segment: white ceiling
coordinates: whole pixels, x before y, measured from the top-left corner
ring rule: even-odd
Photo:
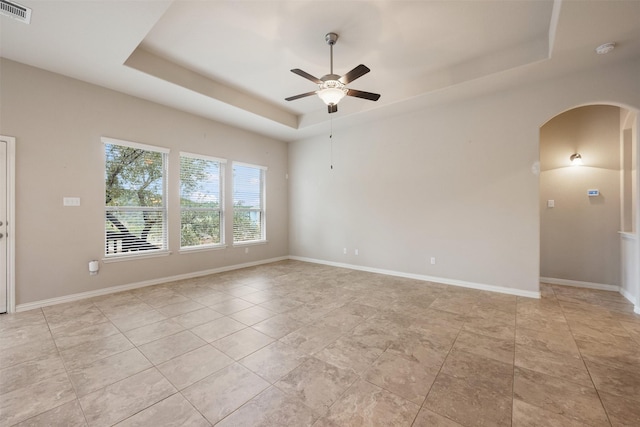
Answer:
[[[19,4],[33,9],[30,25],[0,16],[0,56],[89,82],[283,140],[291,141],[326,131],[331,117],[335,128],[371,120],[463,96],[470,96],[572,72],[578,69],[640,57],[640,0],[601,1],[582,0],[356,1],[275,1],[109,0],[99,1],[17,0]],[[337,32],[340,38],[334,48],[334,72],[340,76],[362,62],[372,71],[347,86],[383,95],[377,103],[349,96],[340,102],[338,112],[330,116],[321,100],[314,96],[287,103],[283,98],[317,89],[313,83],[288,71],[297,67],[319,78],[329,73],[329,48],[324,39],[326,32]],[[594,54],[595,47],[610,40],[617,43],[616,51],[604,56]]]

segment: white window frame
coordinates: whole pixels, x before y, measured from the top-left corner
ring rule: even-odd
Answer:
[[[106,144],[117,145],[137,149],[154,152],[162,154],[163,162],[162,207],[141,207],[137,206],[121,207],[105,206],[104,214],[106,219],[106,213],[109,211],[148,211],[161,212],[163,217],[162,238],[162,247],[158,249],[135,251],[108,253],[108,246],[109,244],[106,223],[104,223],[105,240],[104,243],[104,262],[136,258],[144,258],[169,255],[169,244],[168,221],[169,216],[168,211],[168,166],[170,149],[166,148],[106,137],[102,137],[104,159],[103,160],[103,181],[106,174]],[[106,183],[104,183],[103,196],[106,195]]]
[[[267,221],[266,204],[266,185],[267,177],[266,177],[268,168],[265,166],[239,162],[232,162],[232,173],[234,167],[237,166],[248,167],[258,169],[261,171],[260,208],[258,209],[253,208],[239,209],[235,204],[235,202],[232,203],[233,215],[233,221],[235,221],[235,213],[239,211],[246,212],[260,212],[260,227],[261,235],[259,239],[243,241],[235,241],[235,233],[232,233],[233,246],[242,246],[266,243],[267,241],[266,228]],[[232,200],[235,200],[235,176],[232,184]],[[235,224],[232,224],[232,231],[233,229]]]
[[[224,201],[225,197],[225,171],[227,160],[220,158],[204,155],[186,152],[180,152],[180,169],[182,166],[182,157],[198,159],[215,162],[219,163],[219,190],[220,200],[218,209],[220,217],[220,243],[194,245],[190,246],[182,246],[182,235],[180,235],[180,252],[185,252],[212,249],[218,249],[226,247],[225,234],[225,225],[226,221],[225,205]],[[198,208],[184,207],[180,203],[180,233],[182,233],[182,211],[213,211],[213,209],[205,208]],[[182,183],[180,179],[179,188],[181,198],[182,196]]]

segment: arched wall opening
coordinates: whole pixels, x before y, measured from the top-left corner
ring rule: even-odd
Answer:
[[[640,311],[640,245],[638,238],[639,187],[637,168],[639,161],[638,110],[624,105],[595,103],[569,109],[548,120],[540,129],[540,280],[545,283],[560,284],[618,291],[635,304],[636,311]],[[582,166],[572,165],[570,156],[580,154]]]

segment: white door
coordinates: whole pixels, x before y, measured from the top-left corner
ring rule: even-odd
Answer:
[[[8,193],[7,189],[8,175],[7,142],[0,139],[0,313],[7,313],[7,296],[8,274],[8,261],[7,226],[8,209],[7,197]]]

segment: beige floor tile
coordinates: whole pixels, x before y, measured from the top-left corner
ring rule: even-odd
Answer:
[[[20,329],[29,326],[38,326],[36,325],[46,326],[46,321],[43,313],[41,309],[35,309],[33,310],[15,313],[6,313],[0,316],[0,333],[4,333],[14,329]]]
[[[504,363],[482,356],[480,356],[460,350],[454,350],[449,353],[440,372],[454,378],[464,380],[467,385],[476,389],[483,388],[508,397],[512,396],[513,382],[513,365],[510,363]]]
[[[183,390],[182,393],[197,410],[205,416],[210,423],[215,424],[227,416],[268,387],[269,383],[237,363],[233,364],[213,374]]]
[[[235,360],[239,360],[248,355],[271,343],[274,339],[251,328],[246,328],[211,343],[212,346],[223,352]]]
[[[67,369],[72,370],[82,367],[97,360],[128,350],[134,347],[132,343],[122,334],[116,334],[97,341],[89,341],[60,352],[60,354],[65,363]]]
[[[640,425],[640,405],[638,404],[638,400],[632,400],[618,396],[615,396],[601,391],[600,396],[611,421],[612,427],[625,426],[631,427]]]
[[[250,326],[267,319],[276,315],[276,313],[259,306],[255,306],[239,311],[228,316],[246,325]]]
[[[89,426],[110,426],[129,417],[175,393],[176,389],[154,368],[151,368],[82,397],[79,400],[83,410]]]
[[[620,323],[623,328],[628,332],[631,337],[636,343],[636,344],[640,345],[640,316],[638,316],[639,320],[634,322],[626,321],[621,321]]]
[[[310,355],[320,350],[336,340],[341,334],[341,330],[334,327],[313,324],[302,327],[280,339],[281,342],[295,348],[300,351]]]
[[[167,319],[167,316],[154,309],[145,310],[145,311],[129,313],[122,316],[108,316],[111,321],[120,331],[124,332],[146,326]]]
[[[4,368],[28,361],[43,358],[47,358],[58,354],[58,350],[55,343],[50,334],[45,334],[39,339],[26,342],[18,345],[7,347],[3,347],[0,352],[0,368]]]
[[[524,345],[541,350],[569,355],[573,357],[580,358],[580,353],[571,333],[567,330],[554,331],[538,330],[522,328],[518,326],[516,330],[516,343],[520,345]]]
[[[84,301],[77,301],[75,302],[45,307],[43,309],[48,325],[52,332],[71,333],[76,330],[108,321],[107,317],[92,303]]]
[[[480,388],[472,386],[464,379],[459,379],[443,374],[439,374],[428,395],[423,407],[437,413],[466,426],[484,425],[489,426],[511,426],[512,398],[503,394],[490,389]]]
[[[65,367],[59,355],[53,354],[50,357],[31,360],[5,368],[0,370],[0,394],[5,394],[58,375],[66,373]]]
[[[595,388],[582,386],[578,384],[561,380],[551,376],[516,367],[514,382],[514,398],[579,422],[595,426],[608,425],[608,420],[597,394]]]
[[[462,427],[461,425],[445,417],[435,413],[425,408],[421,409],[412,426],[413,427]]]
[[[275,298],[285,296],[271,290],[259,290],[259,291],[248,294],[242,296],[241,299],[245,300],[254,304],[260,304]]]
[[[142,327],[130,330],[124,333],[131,342],[137,346],[141,345],[175,334],[184,330],[184,327],[171,319],[167,319]]]
[[[120,334],[120,330],[110,322],[105,322],[99,324],[87,326],[70,332],[64,331],[59,331],[53,332],[55,343],[59,350],[62,351],[66,350],[78,345],[100,340],[113,335]]]
[[[274,385],[282,391],[301,400],[304,404],[312,409],[321,413],[326,411],[358,377],[352,371],[339,368],[315,358],[309,358],[299,366],[288,374]]]
[[[587,361],[587,368],[598,392],[606,392],[610,394],[638,401],[640,406],[640,369],[631,370],[621,370],[609,366]]]
[[[632,371],[637,370],[640,365],[640,346],[634,342],[629,340],[621,340],[614,344],[610,343],[607,344],[594,341],[575,341],[585,361],[590,361],[610,366],[619,369]]]
[[[466,323],[463,327],[464,331],[487,336],[499,339],[510,340],[514,340],[515,332],[515,321],[498,318],[493,318],[489,317],[487,318],[474,318]]]
[[[458,332],[456,330],[438,329],[434,329],[431,333],[417,332],[410,330],[400,331],[395,339],[389,345],[388,350],[392,350],[403,354],[408,357],[414,358],[422,363],[427,367],[435,367],[439,368],[443,363],[446,356],[452,347]]]
[[[178,323],[187,329],[191,329],[197,326],[207,323],[211,321],[225,316],[209,308],[204,308],[198,310],[183,314],[172,318],[172,320]]]
[[[370,347],[351,337],[343,337],[321,350],[315,353],[314,357],[341,368],[352,370],[356,375],[363,375],[383,352],[383,350],[375,347]]]
[[[303,304],[298,301],[293,300],[287,297],[278,297],[280,298],[275,298],[260,304],[259,305],[271,311],[275,312],[279,314],[286,312],[295,308]]]
[[[150,426],[172,426],[207,427],[211,425],[180,393],[176,393],[165,399],[145,409],[115,425],[119,427]]]
[[[419,406],[400,397],[365,381],[361,380],[350,387],[331,407],[327,416],[320,420],[315,426],[363,426],[367,425],[392,426],[410,426],[419,410]]]
[[[195,298],[195,301],[199,303],[210,307],[230,300],[235,299],[235,297],[229,294],[222,292],[215,291],[211,288],[207,288],[209,293],[199,297]]]
[[[364,374],[363,378],[376,385],[419,405],[423,402],[437,375],[440,365],[434,364],[430,366],[422,361],[410,355],[391,350],[387,350],[380,356],[368,371]]]
[[[160,371],[177,389],[181,390],[233,363],[233,360],[221,352],[209,345],[206,345],[197,349],[174,358],[157,366]]]
[[[16,427],[50,427],[54,426],[75,427],[82,427],[87,426],[83,412],[77,399],[75,399],[70,402],[64,404],[35,416],[17,424]]]
[[[318,416],[311,409],[307,407],[299,400],[293,397],[287,395],[275,387],[270,387],[258,395],[216,425],[218,427],[259,426],[294,426],[299,427],[312,426]]]
[[[457,337],[452,350],[462,350],[476,355],[485,357],[505,363],[513,364],[514,360],[515,349],[514,342],[510,340],[499,339],[483,335],[476,334],[462,330]]]
[[[0,335],[0,348],[4,349],[26,344],[32,341],[37,341],[45,339],[52,336],[51,335],[48,325],[39,323],[37,324],[30,324],[23,327],[14,327],[2,332]]]
[[[516,345],[515,365],[519,367],[528,369],[555,377],[559,379],[583,385],[587,387],[592,386],[592,382],[583,360],[567,354],[550,352],[523,345]]]
[[[189,351],[194,350],[207,344],[206,342],[189,331],[183,331],[176,334],[139,346],[139,350],[154,364],[157,365]]]
[[[542,408],[514,399],[513,404],[512,427],[584,427],[585,423],[565,417],[560,414],[542,409]]]
[[[229,315],[246,309],[254,306],[254,304],[239,298],[234,298],[218,303],[219,304],[210,305],[210,308],[220,313],[225,315]]]
[[[183,390],[201,384],[228,389],[235,377],[241,385],[231,385],[230,393],[201,394],[200,406],[209,408],[209,415],[224,425],[329,426],[380,424],[408,425],[404,417],[393,418],[398,403],[424,404],[413,425],[454,426],[469,425],[558,426],[638,425],[640,350],[640,315],[632,313],[633,305],[614,292],[541,284],[542,299],[525,298],[290,260],[276,263],[183,280],[0,317],[0,425],[84,425],[85,418],[79,404],[89,404],[89,423],[136,425],[183,423],[206,426],[210,424],[177,389]],[[97,414],[114,402],[117,407],[105,418]],[[137,381],[145,371],[158,382]],[[107,396],[119,386],[125,394]],[[237,363],[211,343],[239,359]]]
[[[222,317],[190,329],[192,332],[209,343],[220,339],[243,329],[247,328],[247,326],[239,322],[228,317]]]
[[[241,364],[271,383],[275,383],[310,357],[287,345],[277,341],[269,345],[240,360]]]
[[[275,339],[279,339],[306,325],[303,322],[294,320],[285,314],[280,314],[265,320],[257,323],[251,326],[255,329]]]
[[[83,396],[140,372],[146,370],[152,366],[150,362],[141,354],[139,350],[134,348],[93,362],[69,371],[69,376],[79,397]]]
[[[186,301],[170,304],[161,307],[157,310],[168,317],[173,317],[188,313],[205,308],[205,306],[194,301],[186,299]]]
[[[75,393],[66,373],[62,373],[28,385],[0,395],[0,425],[7,426],[23,421],[76,399]]]

